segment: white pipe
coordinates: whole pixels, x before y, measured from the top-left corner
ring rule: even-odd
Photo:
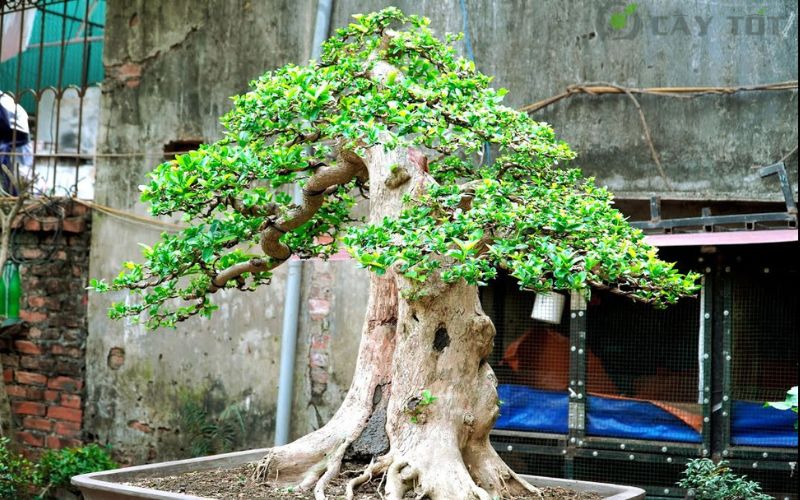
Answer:
[[[294,369],[300,306],[300,297],[302,277],[302,261],[298,259],[293,259],[288,262],[288,272],[285,296],[285,303],[282,330],[281,349],[276,416],[275,445],[279,446],[289,442],[291,413],[293,396]],[[332,9],[332,0],[319,0],[317,8],[314,34],[312,44],[311,59],[318,59],[321,53],[321,46],[328,36]],[[293,194],[293,200],[296,205],[302,203],[302,190],[296,183]]]

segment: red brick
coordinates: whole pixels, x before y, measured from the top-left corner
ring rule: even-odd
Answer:
[[[63,390],[69,392],[76,392],[80,391],[83,386],[83,382],[79,380],[70,377],[60,376],[50,379],[47,384],[47,387],[51,389],[56,389]]]
[[[15,377],[18,382],[22,384],[37,385],[43,385],[48,383],[47,377],[41,374],[29,372],[18,371],[15,373]]]
[[[39,356],[29,356],[22,356],[20,359],[20,367],[33,372],[42,372],[44,367],[43,365],[47,365],[50,360],[46,358]]]
[[[13,369],[9,368],[5,368],[3,372],[3,376],[5,384],[6,383],[10,383],[13,379]]]
[[[22,443],[26,444],[30,446],[42,447],[44,443],[44,439],[40,436],[31,433],[26,431],[22,431],[16,433],[17,440]]]
[[[90,212],[90,207],[86,205],[79,203],[75,202],[70,206],[68,210],[68,214],[72,216],[78,216],[85,215]]]
[[[33,308],[42,308],[47,306],[48,302],[47,297],[39,296],[32,296],[28,298],[28,305]]]
[[[123,348],[117,347],[112,347],[109,351],[107,358],[107,365],[110,369],[115,370],[119,369],[124,363],[125,359],[125,352]]]
[[[13,385],[6,385],[5,389],[8,396],[13,397],[18,397],[23,398],[27,397],[27,391],[25,386]]]
[[[148,433],[153,432],[149,425],[140,421],[135,420],[128,422],[128,427],[143,433]]]
[[[44,400],[49,401],[54,401],[58,399],[59,397],[59,392],[57,391],[49,390],[45,390],[44,393]]]
[[[20,313],[20,318],[24,321],[31,323],[39,323],[47,320],[48,316],[46,313],[42,312],[33,311],[25,310],[21,310]]]
[[[28,298],[28,305],[31,307],[35,308],[44,307],[45,302],[45,298],[41,296],[32,296]]]
[[[56,422],[54,430],[56,434],[60,436],[69,438],[76,437],[80,434],[81,429],[79,423],[73,422],[60,421]]]
[[[22,398],[28,400],[37,401],[43,399],[43,392],[40,388],[32,386],[10,385],[6,385],[6,391],[9,396]]]
[[[65,394],[61,394],[60,405],[71,408],[81,408],[82,403],[82,399],[79,395]]]
[[[52,429],[53,423],[49,420],[44,418],[29,416],[24,418],[22,423],[22,427],[26,429],[33,429],[48,432]]]
[[[31,338],[40,338],[42,335],[42,329],[31,327],[28,332],[28,337]]]
[[[33,401],[39,401],[43,400],[43,395],[44,391],[43,388],[35,386],[27,386],[27,399]]]
[[[23,247],[21,250],[21,254],[23,258],[28,259],[40,259],[45,256],[44,252],[40,248],[32,247]]]
[[[23,415],[30,415],[41,416],[45,415],[46,409],[45,405],[41,403],[28,401],[12,401],[12,412],[16,414]]]
[[[62,231],[70,233],[80,233],[86,231],[86,219],[82,217],[70,217],[63,220]]]
[[[47,416],[55,419],[76,422],[80,423],[82,420],[82,410],[78,409],[61,406],[52,406],[47,409]]]
[[[38,345],[26,340],[18,340],[14,342],[15,347],[18,351],[22,353],[34,355],[38,355],[42,354],[42,350]]]
[[[47,447],[51,449],[59,449],[69,447],[74,447],[81,446],[82,442],[77,439],[64,439],[53,435],[49,435],[51,436],[47,436]]]
[[[19,366],[19,356],[15,355],[7,354],[0,354],[0,361],[4,367],[9,368],[14,368]],[[5,346],[0,346],[1,348]]]

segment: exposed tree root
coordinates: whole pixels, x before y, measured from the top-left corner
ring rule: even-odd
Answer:
[[[344,441],[335,451],[328,461],[327,467],[324,473],[317,482],[314,489],[315,500],[326,500],[324,490],[331,479],[338,475],[341,468],[342,460],[346,450],[352,440],[348,441]]]
[[[384,473],[392,462],[391,455],[387,455],[377,460],[373,459],[362,474],[350,480],[347,485],[346,490],[346,500],[353,500],[354,496],[354,490],[359,486],[372,480],[374,475]]]

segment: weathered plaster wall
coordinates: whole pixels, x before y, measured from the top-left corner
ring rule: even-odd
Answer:
[[[467,19],[477,68],[495,77],[495,86],[509,88],[506,103],[517,108],[559,94],[572,84],[604,81],[632,87],[737,86],[798,80],[797,2],[782,0],[755,3],[746,0],[716,1],[653,0],[638,2],[579,0],[552,2],[538,0],[466,1]],[[666,198],[712,200],[782,200],[776,179],[761,181],[751,167],[776,162],[797,145],[797,90],[681,99],[647,96],[639,98],[672,189],[667,189],[647,149],[636,109],[625,96],[576,96],[532,115],[553,125],[559,135],[581,155],[576,163],[622,198],[646,198],[655,192]],[[334,27],[346,24],[350,15],[394,5],[409,13],[423,14],[431,18],[431,26],[440,33],[464,31],[459,0],[348,0],[335,2]],[[630,2],[639,6],[622,31],[610,28],[610,15]],[[789,163],[791,183],[797,188],[797,155]]]
[[[726,2],[669,0],[642,2],[624,30],[609,29],[610,14],[623,3],[576,0],[566,2],[467,0],[468,26],[478,69],[495,76],[496,85],[511,89],[506,102],[518,107],[555,95],[573,83],[602,81],[634,86],[744,85],[797,79],[797,5],[787,0],[765,2],[763,15],[747,0]],[[148,152],[152,155],[98,161],[97,200],[116,207],[141,212],[137,188],[167,142],[213,140],[219,136],[218,116],[228,108],[228,96],[246,89],[246,82],[269,68],[307,60],[315,7],[314,0],[174,2],[108,0],[105,58],[106,69],[99,153]],[[180,398],[194,397],[219,410],[235,402],[248,410],[247,442],[254,447],[272,443],[284,277],[281,269],[270,288],[249,296],[222,296],[222,312],[212,321],[191,320],[173,332],[145,333],[137,327],[107,321],[104,311],[113,297],[90,296],[89,313],[87,429],[137,461],[183,455],[187,444],[179,423]],[[646,147],[635,109],[624,96],[576,96],[533,115],[549,122],[580,154],[579,165],[615,190],[620,198],[641,198],[656,193],[673,199],[779,200],[776,182],[757,179],[751,166],[773,163],[797,144],[797,91],[785,91],[678,99],[645,96],[640,99],[673,190],[666,190]],[[292,434],[297,436],[329,419],[350,383],[366,295],[365,274],[346,261],[305,264]],[[113,277],[121,261],[138,257],[137,242],[152,243],[160,231],[96,214],[93,231],[92,277]],[[427,14],[438,32],[464,30],[459,0],[336,0],[332,28],[348,24],[350,15],[396,5],[409,13]],[[796,187],[797,156],[789,160],[790,178]]]
[[[272,2],[219,0],[206,2],[183,1],[167,2],[112,0],[107,3],[106,37],[104,59],[107,77],[103,87],[102,115],[98,143],[99,153],[124,154],[97,161],[96,201],[113,207],[142,213],[137,186],[145,181],[147,172],[160,161],[164,146],[173,141],[212,141],[220,136],[219,118],[229,107],[229,96],[246,90],[248,82],[269,68],[307,59],[314,7],[313,2],[289,0]],[[180,417],[187,401],[196,403],[215,413],[235,403],[245,417],[246,430],[240,440],[253,447],[272,443],[285,272],[277,271],[273,286],[252,294],[220,295],[221,312],[211,321],[193,320],[172,331],[145,332],[141,327],[108,320],[105,312],[112,300],[124,300],[124,296],[90,296],[87,354],[88,401],[85,428],[98,439],[110,442],[124,458],[139,462],[187,455],[191,443]],[[91,257],[91,276],[109,278],[115,276],[122,261],[139,258],[138,243],[153,244],[162,229],[96,214]],[[144,153],[140,156],[124,157],[131,153]]]

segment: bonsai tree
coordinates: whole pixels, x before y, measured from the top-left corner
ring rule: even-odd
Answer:
[[[303,66],[289,65],[258,78],[248,93],[235,97],[233,109],[223,117],[224,138],[159,166],[141,191],[154,216],[181,213],[192,226],[144,250],[144,263],[128,262],[113,283],[92,282],[96,291],[131,289],[140,300],[112,305],[110,316],[140,319],[149,327],[172,326],[195,315],[208,316],[214,311],[213,294],[222,289],[252,290],[271,281],[271,271],[292,256],[327,258],[343,243],[360,264],[370,270],[370,293],[354,381],[340,409],[324,427],[290,444],[272,449],[257,467],[256,478],[313,491],[323,499],[326,486],[338,473],[346,451],[367,427],[385,430],[388,447],[373,446],[373,461],[348,486],[348,494],[374,475],[385,473],[385,497],[399,500],[410,490],[433,499],[501,498],[536,490],[519,479],[490,446],[489,433],[498,414],[497,381],[487,360],[496,330],[479,303],[477,287],[490,281],[501,267],[515,277],[522,288],[536,291],[605,289],[662,307],[696,290],[697,275],[682,275],[662,260],[612,205],[612,195],[576,170],[561,166],[576,155],[547,126],[501,104],[505,91],[490,88],[491,78],[476,71],[473,63],[457,56],[452,44],[459,37],[447,35],[444,42],[433,36],[426,19],[391,9],[359,17],[324,44],[321,60]],[[368,220],[354,220],[350,213],[358,191],[370,198]],[[302,188],[302,203],[294,204],[283,188],[298,183]],[[483,152],[487,144],[496,152],[491,162]]]

